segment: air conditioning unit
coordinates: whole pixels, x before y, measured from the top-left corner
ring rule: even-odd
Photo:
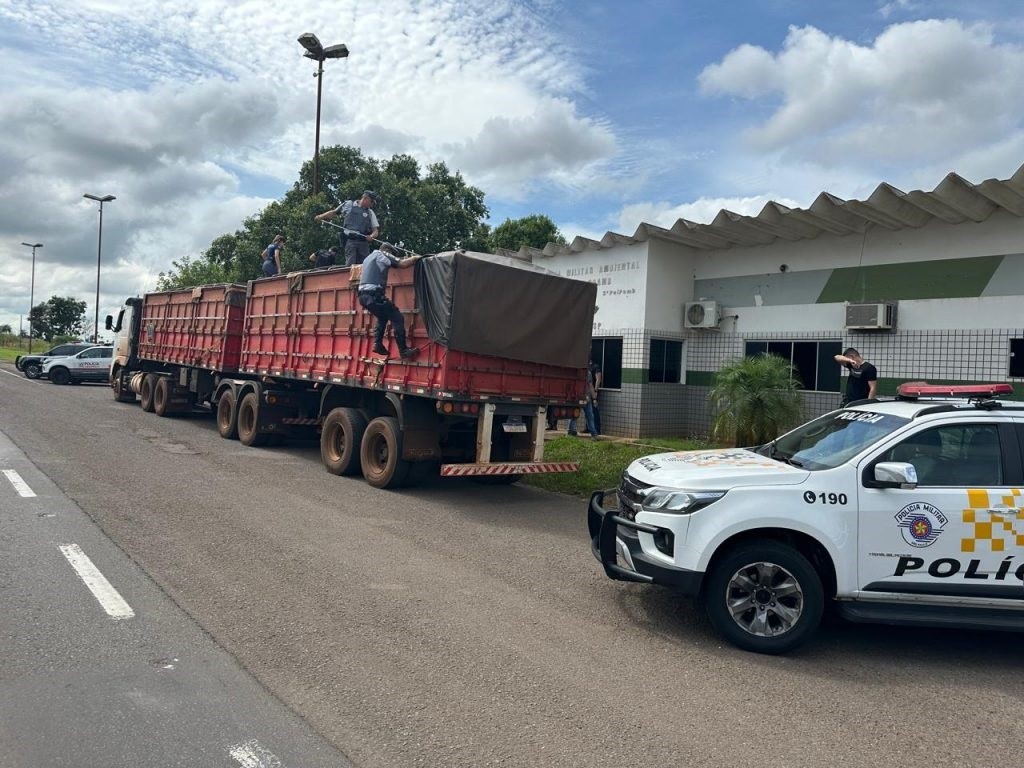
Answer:
[[[847,303],[845,328],[849,330],[891,330],[895,328],[896,322],[896,304],[887,302],[881,303],[869,303],[861,304]]]
[[[689,302],[685,304],[683,322],[684,328],[717,328],[720,321],[720,310],[718,302],[703,300],[701,301]]]

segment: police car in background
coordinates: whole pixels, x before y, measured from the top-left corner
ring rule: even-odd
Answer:
[[[97,381],[108,382],[110,370],[113,359],[113,346],[92,346],[72,356],[51,359],[44,364],[42,374],[48,377],[52,383],[62,385],[70,383],[79,383],[83,381]]]
[[[44,364],[55,357],[66,357],[95,345],[87,343],[70,343],[56,346],[41,354],[18,355],[14,362],[16,369],[22,371],[27,378],[32,379],[41,378]]]
[[[901,385],[896,399],[861,401],[822,416],[758,448],[665,453],[641,458],[626,468],[619,489],[594,492],[587,508],[592,550],[611,579],[663,585],[700,600],[717,632],[740,648],[761,653],[785,653],[807,640],[816,630],[827,602],[834,602],[840,614],[853,621],[1023,630],[1024,614],[1024,403],[1002,402],[995,396],[1013,394],[1010,385],[942,386],[916,383]]]

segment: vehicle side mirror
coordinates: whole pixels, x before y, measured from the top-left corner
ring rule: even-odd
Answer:
[[[882,462],[874,465],[874,480],[877,487],[899,488],[905,490],[914,490],[918,484],[918,478],[916,470],[913,464],[904,462]]]
[[[113,315],[107,315],[105,319],[105,328],[108,330],[113,330]]]

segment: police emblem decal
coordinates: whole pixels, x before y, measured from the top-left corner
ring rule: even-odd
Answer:
[[[915,502],[905,506],[894,516],[905,542],[916,548],[928,547],[936,541],[942,532],[947,520],[946,516],[939,510],[931,505],[923,502]]]

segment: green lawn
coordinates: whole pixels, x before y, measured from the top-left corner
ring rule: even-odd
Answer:
[[[546,442],[544,461],[578,461],[581,467],[577,473],[557,473],[525,476],[522,482],[540,488],[583,498],[587,498],[594,490],[618,487],[622,470],[635,459],[649,454],[677,450],[695,450],[709,447],[708,443],[692,440],[654,438],[634,443],[630,442],[594,441],[586,437],[573,437],[563,436]]]
[[[20,355],[27,354],[27,349],[21,349],[10,347],[0,347],[0,361],[13,362],[16,357]],[[45,351],[45,348],[36,348],[34,344],[33,352]]]

